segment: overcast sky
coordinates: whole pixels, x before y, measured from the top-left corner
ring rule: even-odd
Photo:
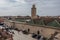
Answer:
[[[60,15],[60,0],[0,0],[0,16],[8,16],[6,15],[10,16],[11,14],[11,16],[16,15],[23,15],[21,16],[31,15],[31,8],[33,4],[35,4],[37,9],[37,15],[44,16],[55,16]]]

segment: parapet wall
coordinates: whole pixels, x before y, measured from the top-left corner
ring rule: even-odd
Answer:
[[[44,27],[40,26],[30,25],[18,22],[15,22],[14,24],[16,29],[17,28],[23,30],[23,29],[27,30],[29,28],[30,29],[30,33],[37,33],[38,29],[40,31],[41,35],[45,36],[46,37],[50,37],[51,35],[52,34],[57,31],[60,32],[60,30],[53,28],[49,28],[49,25],[48,27]],[[13,26],[13,22],[7,21],[6,21],[3,23],[9,27]]]

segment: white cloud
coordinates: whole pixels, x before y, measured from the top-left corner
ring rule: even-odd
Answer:
[[[26,3],[25,0],[15,0],[18,2],[22,3]]]
[[[1,7],[5,6],[3,7],[7,6],[11,6],[18,5],[25,4],[26,3],[25,0],[0,0],[0,7]]]
[[[0,5],[2,5],[6,4],[6,0],[0,0]]]

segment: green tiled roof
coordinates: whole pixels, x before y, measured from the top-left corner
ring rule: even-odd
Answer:
[[[60,27],[60,24],[57,24],[60,22],[56,22],[55,20],[47,24],[49,26]]]
[[[56,20],[53,21],[48,23],[47,26],[49,26],[60,27],[60,25],[58,21]],[[41,25],[45,25],[45,24],[43,19],[39,20],[38,21],[37,19],[36,24]],[[34,24],[34,22],[32,21],[28,22],[31,24]]]

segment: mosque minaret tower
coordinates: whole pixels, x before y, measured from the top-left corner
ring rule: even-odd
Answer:
[[[31,9],[31,17],[32,19],[36,19],[37,18],[36,13],[36,8],[34,3]]]

